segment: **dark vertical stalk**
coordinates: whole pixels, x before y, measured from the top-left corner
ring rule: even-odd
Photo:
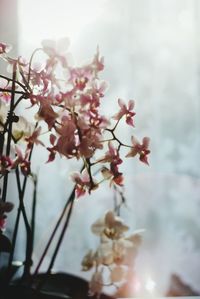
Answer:
[[[70,204],[69,208],[64,225],[54,251],[48,268],[44,277],[44,278],[39,284],[37,288],[37,290],[40,290],[48,278],[49,274],[50,274],[53,267],[58,253],[64,237],[66,231],[68,227],[69,223],[72,213],[75,197],[75,188],[74,188],[70,196],[69,200],[69,204]]]
[[[15,93],[15,89],[16,71],[16,63],[14,63],[13,68],[12,85],[11,100],[10,105],[10,109],[8,117],[8,133],[6,151],[6,156],[9,156],[10,152],[11,143],[12,137],[12,131],[13,113],[14,109]],[[6,201],[7,190],[8,180],[8,172],[7,172],[4,177],[3,185],[2,200],[5,201]],[[2,139],[2,142],[4,142],[4,139]]]
[[[70,203],[70,201],[68,200],[65,205],[59,218],[53,230],[47,243],[45,248],[39,261],[34,273],[34,277],[38,274],[39,270],[44,259],[53,240],[57,231],[64,216]]]

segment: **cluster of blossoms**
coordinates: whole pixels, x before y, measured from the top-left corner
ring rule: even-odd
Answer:
[[[118,100],[119,108],[111,120],[100,113],[100,105],[107,87],[107,83],[99,78],[99,74],[104,68],[103,58],[99,56],[98,50],[91,62],[83,66],[78,67],[70,65],[70,56],[68,52],[68,40],[64,38],[56,42],[48,40],[43,41],[42,47],[35,50],[28,63],[22,56],[15,59],[7,57],[11,47],[0,42],[0,57],[14,70],[11,78],[0,75],[0,128],[1,144],[5,142],[6,136],[11,131],[11,142],[14,146],[12,151],[7,150],[5,154],[1,145],[0,162],[0,175],[2,176],[18,167],[25,176],[31,174],[31,167],[30,154],[35,144],[46,148],[48,155],[47,162],[52,162],[58,154],[69,159],[81,159],[84,165],[82,173],[73,173],[72,179],[76,185],[76,193],[78,197],[97,188],[102,181],[107,180],[119,186],[123,185],[123,175],[118,166],[123,162],[120,153],[121,147],[127,147],[127,157],[133,157],[137,155],[142,162],[148,164],[149,144],[149,138],[145,137],[141,143],[133,135],[129,145],[123,143],[117,138],[115,129],[123,118],[129,126],[134,126],[134,101],[130,100],[127,105],[120,99]],[[31,123],[23,116],[16,115],[20,102],[29,103],[29,110],[34,107],[35,123]],[[39,63],[34,61],[39,51],[43,52],[44,60]],[[98,164],[102,178],[97,181],[94,176]],[[48,141],[45,145],[39,138],[45,132],[48,136]],[[94,157],[98,149],[99,153],[103,152],[98,158]],[[109,133],[110,137],[105,139]]]
[[[100,294],[104,286],[114,286],[118,287],[122,285],[126,282],[127,277],[128,273],[128,266],[131,265],[132,266],[137,253],[138,248],[141,242],[141,236],[138,231],[128,237],[124,234],[130,229],[123,221],[120,217],[116,216],[112,211],[108,211],[103,218],[95,222],[92,226],[92,232],[100,237],[100,244],[95,252],[91,250],[87,253],[83,259],[82,264],[82,270],[85,271],[93,270],[93,274],[90,283],[90,289],[91,295]]]
[[[32,242],[33,229],[29,222],[23,202],[27,176],[35,177],[32,172],[31,158],[34,147],[39,145],[45,149],[47,154],[46,162],[51,163],[58,156],[68,159],[75,159],[83,162],[81,171],[72,173],[71,177],[75,187],[69,199],[65,209],[70,205],[66,219],[66,224],[59,240],[59,248],[70,217],[74,198],[89,193],[98,188],[102,182],[107,181],[116,188],[121,188],[124,182],[124,178],[120,167],[123,161],[121,148],[127,149],[126,157],[138,157],[141,162],[148,164],[149,146],[149,137],[144,137],[140,143],[134,135],[130,136],[130,143],[126,144],[119,139],[116,130],[121,121],[125,121],[128,126],[134,127],[135,107],[134,100],[129,100],[128,105],[119,98],[117,111],[112,117],[103,115],[101,111],[101,104],[108,84],[99,78],[99,74],[104,68],[104,60],[100,56],[98,48],[91,62],[82,66],[72,65],[68,48],[69,44],[68,39],[64,38],[56,42],[44,40],[41,47],[34,51],[28,62],[22,56],[15,59],[7,55],[12,47],[4,43],[0,43],[0,57],[7,65],[11,77],[0,74],[0,177],[3,182],[1,186],[2,194],[0,204],[0,230],[1,236],[5,223],[5,214],[13,208],[12,204],[6,201],[8,174],[14,171],[16,175],[19,198],[18,216],[22,212],[27,234],[27,244],[25,268],[24,274],[30,274]],[[126,278],[126,268],[130,259],[135,255],[141,240],[140,236],[136,233],[128,237],[124,236],[128,228],[119,217],[115,216],[113,212],[107,212],[104,218],[92,225],[92,231],[100,237],[101,242],[96,252],[90,251],[83,260],[83,270],[95,269],[90,285],[91,294],[99,294],[104,286],[103,275],[104,267],[109,271],[110,285],[116,285],[122,283]],[[49,247],[49,241],[36,270],[37,272]],[[58,250],[57,250],[49,267],[49,273],[53,264]],[[36,60],[39,53],[43,60]],[[57,227],[52,234],[52,240]],[[20,223],[16,221],[16,228]],[[12,262],[13,251],[10,258]],[[65,213],[63,211],[61,219]]]

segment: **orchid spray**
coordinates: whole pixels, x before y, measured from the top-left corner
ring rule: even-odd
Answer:
[[[144,137],[141,144],[132,133],[130,137],[130,143],[126,144],[120,140],[117,134],[117,129],[121,122],[124,122],[133,129],[135,113],[134,108],[135,102],[130,99],[127,105],[123,100],[119,99],[115,113],[112,118],[101,113],[101,106],[107,86],[106,82],[98,77],[104,68],[104,59],[100,56],[98,48],[91,62],[82,66],[76,66],[72,65],[68,50],[69,42],[66,37],[57,41],[44,40],[41,47],[35,50],[28,61],[22,57],[13,58],[9,56],[12,46],[0,42],[0,57],[9,69],[10,75],[0,74],[0,165],[1,187],[0,212],[0,250],[10,251],[10,256],[8,266],[8,274],[12,265],[20,217],[23,217],[27,236],[27,241],[23,274],[23,279],[30,278],[32,263],[33,240],[34,224],[29,218],[24,204],[27,181],[32,180],[35,186],[34,199],[36,201],[36,193],[37,179],[32,170],[32,154],[35,146],[42,147],[46,152],[46,163],[52,163],[57,155],[64,159],[72,159],[79,160],[82,164],[80,172],[71,173],[72,191],[63,208],[53,231],[35,268],[34,276],[38,274],[41,265],[62,220],[65,219],[64,225],[52,256],[47,272],[49,274],[53,266],[69,222],[73,207],[74,200],[88,193],[95,192],[105,181],[121,194],[124,183],[124,175],[120,169],[124,158],[131,157],[138,157],[143,163],[148,164],[149,144],[149,137]],[[115,263],[116,267],[109,267],[111,272],[111,282],[120,280],[124,272],[119,263],[125,256],[126,249],[131,247],[138,237],[124,237],[124,233],[128,228],[111,211],[106,214],[101,225],[95,224],[92,229],[94,233],[98,233],[101,237],[101,243],[98,253],[89,252],[83,260],[83,267],[85,271],[96,265],[96,269],[90,285],[92,293],[98,293],[101,289],[101,271],[98,267],[102,264],[109,265]],[[7,196],[8,182],[10,174],[15,174],[19,200],[18,208],[12,240],[8,243],[5,231],[6,214],[12,210],[13,204],[9,202]],[[34,116],[31,121],[26,117],[27,111]],[[128,149],[125,157],[121,153],[122,148]],[[41,136],[46,135],[45,143]],[[5,247],[5,240],[9,245]]]

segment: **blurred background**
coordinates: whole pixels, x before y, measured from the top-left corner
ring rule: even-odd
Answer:
[[[196,0],[83,0],[58,0],[54,1],[44,0],[0,0],[0,40],[12,44],[19,54],[28,58],[33,50],[38,47],[44,38],[58,39],[68,35],[71,42],[70,50],[77,65],[90,60],[99,46],[101,55],[105,57],[105,70],[100,76],[109,82],[109,89],[104,100],[104,109],[111,117],[115,112],[118,98],[125,100],[134,99],[136,103],[136,113],[134,134],[140,139],[144,136],[149,136],[151,140],[150,166],[145,166],[136,159],[126,161],[124,168],[126,185],[125,189],[126,207],[122,207],[121,214],[132,230],[144,228],[143,241],[135,265],[135,272],[143,293],[144,289],[163,295],[167,293],[177,279],[195,293],[200,293],[200,165],[199,161],[200,145],[200,2]],[[108,209],[113,207],[113,195],[108,186],[104,185],[91,196],[82,198],[76,203],[70,226],[55,265],[55,270],[73,273],[89,279],[90,275],[81,272],[81,260],[88,249],[93,248],[98,244],[98,240],[90,231],[91,224]],[[64,163],[58,160],[56,164],[39,167],[39,176],[36,237],[34,261],[37,260],[56,220],[56,216],[63,206],[71,187],[68,175],[74,166],[72,161]],[[18,239],[18,249],[15,256],[20,259],[23,234]],[[125,125],[120,134],[124,141],[130,133]],[[50,259],[47,258],[43,267],[44,270]],[[123,134],[126,128],[128,134]]]

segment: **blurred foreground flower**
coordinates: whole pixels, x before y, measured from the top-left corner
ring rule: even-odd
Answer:
[[[128,273],[128,266],[132,266],[137,253],[138,248],[141,243],[142,239],[141,234],[137,232],[133,233],[132,235],[126,236],[125,232],[129,231],[129,228],[120,217],[116,216],[114,212],[110,211],[105,213],[104,217],[98,220],[93,224],[91,228],[92,232],[100,237],[100,244],[96,251],[90,250],[85,256],[82,261],[82,270],[85,271],[94,270],[90,284],[90,291],[91,295],[97,294],[98,295],[102,290],[104,286],[114,286],[118,287],[125,283]]]

